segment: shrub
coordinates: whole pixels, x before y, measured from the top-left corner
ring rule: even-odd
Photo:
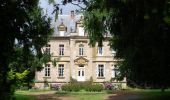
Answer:
[[[92,84],[94,85],[90,84],[81,83],[78,83],[74,84],[65,84],[61,86],[61,88],[63,91],[67,91],[72,92],[72,91],[77,92],[81,90],[84,90],[92,92],[101,92],[103,89],[103,85],[101,84]]]
[[[101,84],[92,84],[94,85],[90,85],[85,88],[86,91],[95,92],[101,92],[103,89],[103,85]]]
[[[103,85],[101,84],[94,84],[93,86],[92,84],[93,90],[94,91],[101,92],[103,89]]]
[[[112,90],[113,88],[113,87],[112,83],[107,82],[105,83],[104,84],[104,88],[107,90]]]
[[[121,90],[122,88],[122,84],[114,84],[114,89],[117,90]]]
[[[73,79],[71,76],[70,79],[70,84],[74,84],[78,83],[76,79]]]
[[[61,86],[61,84],[51,84],[50,86],[52,90],[60,90]]]
[[[70,91],[71,92],[72,91],[77,92],[81,90],[81,89],[80,85],[76,84],[65,84],[61,86],[61,89],[64,91]]]

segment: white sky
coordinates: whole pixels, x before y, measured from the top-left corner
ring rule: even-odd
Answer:
[[[42,7],[42,9],[43,7],[45,14],[47,10],[47,13],[49,16],[53,18],[55,16],[53,15],[52,14],[52,13],[54,9],[52,4],[49,5],[48,2],[48,0],[40,0],[40,7]],[[60,9],[62,9],[64,15],[65,14],[70,14],[70,11],[78,9],[80,9],[80,7],[73,5],[69,3],[65,5],[60,5]],[[61,1],[63,0],[55,0],[56,3],[62,4]]]

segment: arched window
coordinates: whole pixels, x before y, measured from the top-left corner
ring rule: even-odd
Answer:
[[[85,45],[81,44],[79,46],[79,55],[84,55],[84,46]]]

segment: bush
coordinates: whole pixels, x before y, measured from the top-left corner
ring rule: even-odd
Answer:
[[[95,92],[101,92],[103,89],[103,85],[101,84],[92,84],[94,85],[90,85],[85,88],[86,91]]]
[[[61,86],[61,88],[63,91],[67,91],[72,92],[72,91],[77,92],[81,90],[81,89],[80,85],[74,84],[65,84]]]
[[[103,85],[101,84],[95,84],[91,85],[93,84],[89,84],[85,83],[87,84],[83,83],[77,83],[75,84],[68,84],[62,85],[61,89],[64,91],[66,91],[73,92],[71,91],[77,92],[81,90],[84,90],[92,92],[101,92],[103,89]]]
[[[113,86],[112,83],[107,82],[105,83],[104,84],[104,88],[107,90],[113,90]]]
[[[69,84],[65,84],[61,86],[62,91],[67,91],[71,92],[72,91],[77,92],[81,90],[91,91],[95,92],[99,92],[103,90],[103,85],[101,84],[93,84],[93,81],[92,76],[89,81],[81,82],[77,82],[75,79],[71,78],[70,79],[70,83]]]
[[[51,84],[50,87],[52,90],[60,90],[61,86],[61,84]]]
[[[114,89],[117,90],[121,90],[122,88],[122,84],[114,84]]]

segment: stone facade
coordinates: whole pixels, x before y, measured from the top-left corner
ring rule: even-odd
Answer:
[[[43,88],[44,86],[44,81],[46,81],[51,84],[55,84],[58,83],[60,84],[69,82],[71,77],[75,79],[78,81],[87,81],[91,79],[89,78],[92,78],[94,83],[95,82],[100,83],[108,81],[115,77],[116,73],[117,59],[114,59],[114,51],[110,49],[108,43],[109,36],[105,38],[103,42],[103,46],[99,48],[97,44],[93,47],[89,45],[89,40],[87,36],[87,33],[84,32],[82,23],[82,19],[79,15],[75,16],[71,15],[60,15],[58,20],[55,24],[55,32],[51,39],[46,47],[43,48],[44,51],[49,51],[52,55],[52,60],[56,59],[57,63],[54,67],[51,61],[47,64],[43,66],[44,68],[40,71],[38,71],[34,74],[36,74],[35,79],[35,87],[39,88]],[[126,87],[126,80],[120,81],[122,82],[113,81],[114,84],[119,83],[123,84],[123,87]],[[74,17],[78,18],[71,22],[73,25],[68,25],[69,22],[68,19],[72,20]],[[75,29],[70,29],[72,28],[69,28],[74,26],[75,23]]]

